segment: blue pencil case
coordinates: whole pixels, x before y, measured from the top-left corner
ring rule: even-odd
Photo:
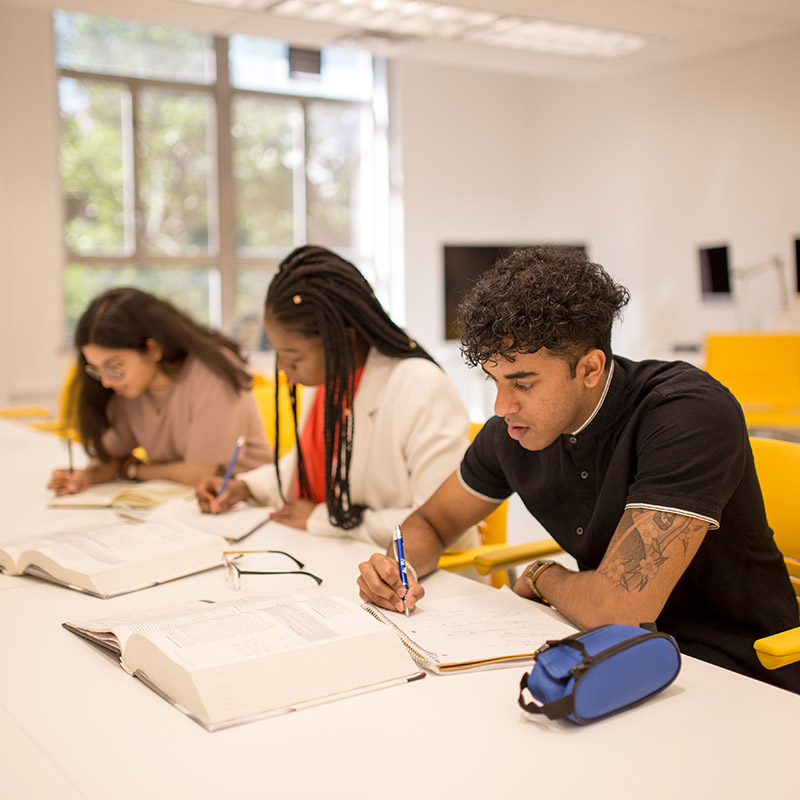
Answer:
[[[522,677],[518,702],[525,711],[534,714],[543,714],[551,719],[565,718],[575,723],[586,724],[636,706],[666,688],[678,675],[681,663],[680,652],[674,639],[669,635],[626,625],[604,625],[562,639],[549,641],[534,654],[534,667]]]

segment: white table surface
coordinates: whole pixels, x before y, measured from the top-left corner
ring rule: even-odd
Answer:
[[[318,798],[485,798],[501,796],[663,798],[772,797],[790,792],[795,779],[800,697],[687,657],[677,681],[657,698],[634,710],[586,727],[529,718],[516,705],[521,667],[459,675],[437,676],[209,734],[129,675],[112,660],[60,626],[64,622],[229,593],[220,569],[105,601],[32,578],[0,577],[0,798]],[[45,484],[52,467],[64,463],[62,443],[50,434],[32,433],[18,423],[0,419],[0,538],[11,538],[73,511],[47,510]],[[254,547],[283,546],[326,578],[322,589],[356,599],[357,564],[372,552],[369,546],[346,540],[318,539],[271,523],[246,542]],[[428,593],[454,594],[492,590],[452,574],[438,573],[425,581]],[[301,593],[310,586],[304,578],[291,578],[279,588]]]

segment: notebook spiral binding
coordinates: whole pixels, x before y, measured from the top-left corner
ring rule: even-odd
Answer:
[[[362,607],[365,611],[383,623],[393,628],[409,652],[412,658],[419,666],[428,667],[439,664],[441,660],[438,655],[421,647],[416,643],[401,629],[394,623],[375,606],[370,604],[363,604]]]

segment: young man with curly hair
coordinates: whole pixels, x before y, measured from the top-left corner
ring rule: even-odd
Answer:
[[[769,672],[760,666],[751,644],[760,637],[797,625],[797,606],[782,559],[769,529],[741,408],[729,391],[705,372],[683,362],[635,361],[611,354],[611,325],[629,299],[629,292],[578,249],[542,247],[516,251],[480,278],[462,303],[462,353],[470,366],[480,366],[496,387],[495,416],[487,422],[466,453],[460,467],[403,525],[406,559],[413,567],[406,603],[412,611],[425,592],[416,579],[434,570],[443,549],[515,491],[528,509],[579,564],[576,572],[550,561],[533,562],[513,587],[520,596],[551,604],[581,629],[609,623],[657,623],[658,629],[674,635],[684,653],[800,693],[800,664]],[[362,599],[401,611],[404,591],[394,559],[377,553],[360,566],[359,585]]]

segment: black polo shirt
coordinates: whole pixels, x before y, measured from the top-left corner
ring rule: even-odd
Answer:
[[[531,452],[509,437],[504,419],[495,416],[487,422],[465,454],[460,470],[463,484],[475,494],[502,500],[516,491],[529,511],[584,570],[598,567],[626,507],[661,509],[707,520],[711,526],[699,550],[672,593],[657,621],[658,629],[673,634],[683,652],[739,672],[800,692],[800,664],[769,671],[762,668],[751,645],[757,638],[798,625],[797,604],[784,565],[768,525],[743,415],[731,393],[705,372],[684,362],[634,361],[615,356],[614,373],[601,407],[587,426],[576,435],[562,435],[544,450]]]

